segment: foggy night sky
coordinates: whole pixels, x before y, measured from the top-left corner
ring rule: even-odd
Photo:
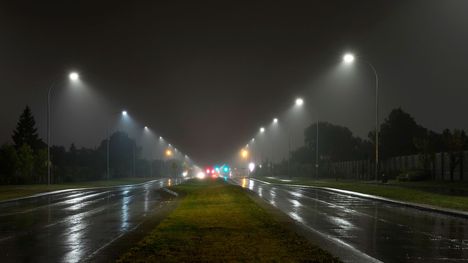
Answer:
[[[208,163],[228,157],[251,138],[262,124],[266,124],[289,108],[296,96],[304,96],[306,102],[316,101],[322,120],[346,126],[363,138],[372,129],[374,120],[372,74],[363,64],[356,65],[350,78],[334,82],[343,52],[351,51],[372,62],[379,72],[381,84],[381,120],[394,108],[399,106],[414,116],[421,125],[440,132],[443,128],[468,128],[464,113],[468,112],[468,1],[459,0],[429,1],[244,1],[0,1],[0,143],[8,142],[21,112],[27,104],[31,107],[38,123],[40,135],[45,138],[46,91],[55,79],[59,83],[53,97],[53,143],[67,146],[74,141],[78,146],[95,147],[104,137],[109,115],[124,108],[142,125],[148,125],[197,161]],[[78,70],[82,76],[84,88],[80,91],[68,87],[66,76],[69,70]],[[327,82],[316,81],[327,76]]]

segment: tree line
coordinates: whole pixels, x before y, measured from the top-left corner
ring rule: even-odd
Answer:
[[[22,113],[12,135],[12,144],[8,143],[4,144],[0,147],[0,184],[26,184],[47,183],[47,146],[38,134],[35,120],[30,108],[27,106]],[[97,148],[77,148],[73,143],[67,148],[63,146],[52,146],[50,150],[51,158],[51,175],[52,183],[74,182],[107,179],[107,139],[103,139]],[[134,168],[136,176],[161,176],[165,174],[178,174],[183,165],[177,160],[147,160],[141,157],[141,147],[137,146],[136,142],[125,133],[117,131],[110,136],[109,150],[110,178],[117,178],[132,177]]]
[[[468,150],[468,141],[465,131],[461,129],[445,129],[441,134],[419,125],[412,116],[400,108],[396,108],[386,117],[380,127],[379,139],[380,147],[380,160],[386,160],[393,157],[419,154],[424,166],[428,170],[434,166],[436,152],[443,152],[448,155],[451,176],[462,161],[464,151]],[[313,173],[316,164],[317,130],[319,124],[319,145],[318,164],[321,169],[328,163],[344,161],[363,160],[375,161],[375,131],[368,132],[368,139],[363,139],[353,134],[349,128],[325,122],[312,123],[304,131],[304,145],[290,153],[290,159],[285,159],[281,162],[275,164],[267,161],[262,167],[269,167],[272,171],[263,170],[263,172],[273,172],[279,174],[307,175]]]

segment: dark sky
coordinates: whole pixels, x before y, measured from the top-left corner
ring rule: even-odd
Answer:
[[[342,82],[336,76],[341,54],[349,49],[372,62],[379,72],[381,83],[382,117],[393,108],[401,107],[410,113],[424,126],[439,131],[444,128],[468,128],[464,115],[468,108],[468,79],[468,1],[385,1],[211,1],[10,1],[0,0],[0,142],[8,142],[18,117],[26,103],[31,106],[37,119],[41,136],[45,136],[46,91],[52,81],[58,80],[59,85],[54,94],[53,135],[55,144],[69,145],[72,141],[81,146],[94,147],[103,138],[110,113],[126,108],[137,121],[148,125],[198,161],[208,163],[227,158],[256,133],[260,124],[269,122],[273,116],[286,111],[296,96],[300,95],[319,104],[322,119],[350,127],[358,135],[364,137],[373,125],[373,101],[372,74],[363,66],[356,68],[355,77],[343,82],[361,83],[364,88],[344,91],[323,88]],[[66,86],[65,74],[72,69],[79,70],[87,89],[71,97]]]

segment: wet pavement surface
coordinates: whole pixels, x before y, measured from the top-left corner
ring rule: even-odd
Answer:
[[[144,221],[146,216],[162,205],[161,193],[156,190],[166,186],[180,183],[181,179],[161,179],[144,184],[112,188],[88,190],[79,190],[10,202],[0,203],[0,262],[73,262],[90,261],[104,248],[125,234],[135,229]]]
[[[245,179],[239,179],[234,181],[243,187],[252,191],[260,197],[282,211],[301,225],[304,229],[330,243],[334,246],[325,248],[336,255],[341,253],[341,260],[355,262],[371,261],[394,262],[468,262],[468,219],[440,214],[368,199],[351,196],[318,189],[269,184],[257,180]]]

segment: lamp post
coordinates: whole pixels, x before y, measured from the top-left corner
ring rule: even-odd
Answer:
[[[366,60],[361,60],[370,67],[374,75],[375,79],[375,180],[378,180],[379,166],[379,79],[378,74],[374,66],[370,62]],[[343,60],[345,64],[351,64],[355,61],[355,57],[352,53],[348,53],[343,56]]]
[[[110,121],[109,121],[107,129],[107,136],[106,155],[106,166],[107,180],[111,179],[110,178],[110,159],[109,155],[110,149]],[[113,114],[112,116],[119,114],[124,117],[128,115],[127,111],[123,110],[123,111]]]
[[[50,126],[51,120],[50,116],[51,108],[51,94],[53,89],[55,88],[57,81],[54,81],[51,85],[48,90],[47,97],[47,170],[48,174],[47,181],[48,186],[50,185],[51,181],[51,170],[50,151],[51,137],[50,130]],[[71,72],[68,76],[71,81],[75,82],[79,80],[79,74],[75,72]]]

